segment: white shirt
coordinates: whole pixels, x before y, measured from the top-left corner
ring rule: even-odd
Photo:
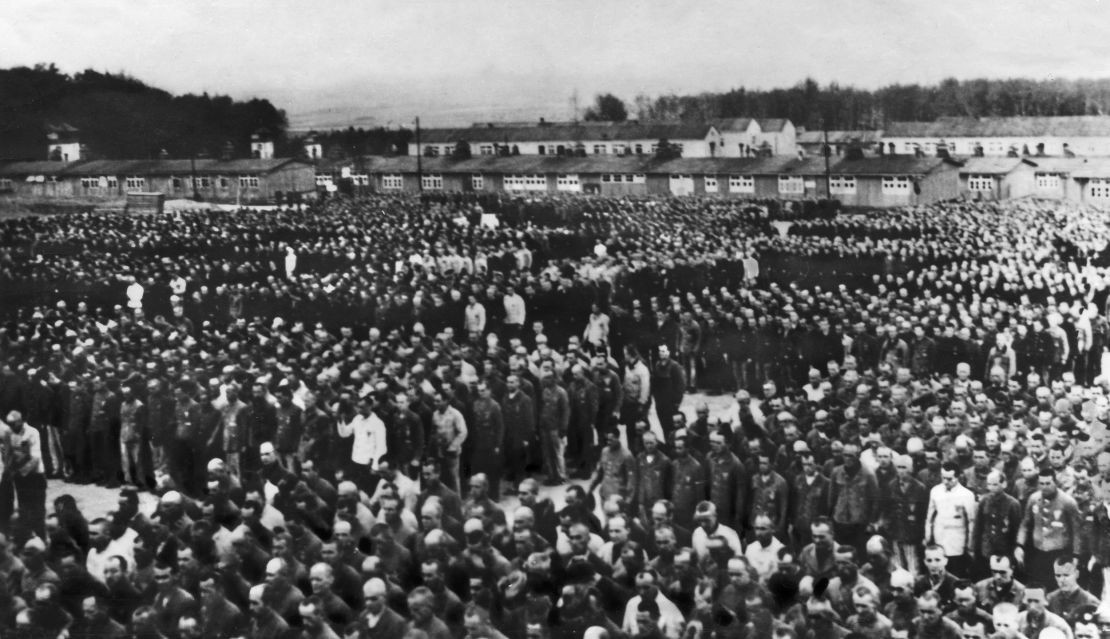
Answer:
[[[87,558],[86,567],[89,574],[100,582],[105,583],[104,570],[110,558],[117,555],[124,557],[129,568],[134,565],[134,541],[139,534],[129,527],[120,538],[110,540],[103,551],[98,551],[94,548],[90,548]]]
[[[734,556],[739,556],[743,554],[741,543],[739,536],[733,529],[723,524],[718,523],[717,529],[711,534],[723,537],[726,541]],[[710,534],[707,533],[703,527],[697,526],[692,534],[692,546],[699,559],[708,556],[708,550],[707,545]]]
[[[771,543],[765,547],[754,539],[745,549],[744,556],[755,569],[759,575],[761,582],[765,583],[770,576],[778,570],[778,552],[785,546],[778,538],[772,537]]]
[[[685,619],[677,606],[659,592],[656,596],[655,601],[660,611],[659,628],[668,639],[679,639],[685,624]],[[627,603],[621,629],[631,636],[636,634],[638,628],[636,621],[637,608],[642,600],[641,595],[636,595]]]
[[[126,294],[128,298],[128,307],[134,309],[142,308],[142,300],[144,293],[144,288],[139,282],[133,282],[127,287]]]
[[[503,296],[503,302],[506,314],[505,323],[516,325],[523,325],[526,318],[526,308],[523,298],[517,294]]]
[[[347,424],[340,422],[337,425],[339,435],[344,438],[354,436],[354,441],[351,455],[351,459],[354,463],[362,465],[369,465],[376,470],[379,460],[387,453],[386,435],[384,422],[375,414],[371,412],[369,416],[358,414]]]
[[[976,513],[976,499],[974,493],[958,483],[950,492],[943,483],[931,488],[926,521],[926,542],[931,539],[944,548],[947,556],[958,556],[964,554],[971,542],[970,538]]]

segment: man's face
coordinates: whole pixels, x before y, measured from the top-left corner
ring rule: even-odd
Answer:
[[[159,591],[164,592],[172,591],[175,585],[175,581],[171,571],[169,568],[160,568],[156,567],[154,570],[154,580]]]
[[[1055,480],[1053,477],[1040,476],[1039,478],[1038,485],[1039,489],[1044,497],[1049,498],[1055,497],[1057,488]]]
[[[926,551],[925,556],[925,562],[927,570],[934,575],[941,575],[945,570],[947,561],[943,551],[937,550],[935,551]]]
[[[815,545],[819,547],[827,547],[832,545],[833,540],[830,528],[826,525],[815,525],[811,526],[811,530],[812,540]]]
[[[984,470],[989,467],[989,458],[987,452],[983,450],[978,450],[973,453],[973,463],[977,469]]]
[[[1061,565],[1055,565],[1054,572],[1056,581],[1059,588],[1065,592],[1072,592],[1078,588],[1077,578],[1078,576],[1074,562]]]
[[[954,489],[957,484],[957,473],[953,470],[942,470],[941,477],[943,483],[946,489],[950,490]]]
[[[855,609],[861,621],[868,622],[872,621],[875,617],[876,605],[874,597],[870,596],[857,596],[853,596]]]
[[[629,533],[625,524],[621,519],[614,519],[609,522],[608,529],[610,540],[616,543],[622,543],[627,542]]]
[[[1000,586],[1004,586],[1008,585],[1012,582],[1013,574],[1012,566],[1009,563],[1007,559],[991,566],[992,579]]]

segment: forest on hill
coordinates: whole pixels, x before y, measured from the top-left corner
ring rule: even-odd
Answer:
[[[266,131],[274,138],[278,156],[295,150],[286,137],[286,114],[265,99],[238,101],[223,95],[174,95],[125,75],[88,70],[71,75],[63,74],[52,64],[0,69],[0,159],[47,159],[47,131],[52,127],[68,125],[79,130],[78,137],[93,158],[138,158],[210,156],[217,157],[229,152],[235,157],[250,157],[250,136],[258,131]]]
[[[823,128],[877,130],[892,121],[931,121],[943,116],[987,117],[992,116],[1065,116],[1110,114],[1110,79],[1055,79],[1041,80],[1018,78],[961,80],[950,78],[935,84],[894,84],[871,90],[833,83],[822,85],[810,78],[789,88],[761,89],[736,88],[726,92],[691,95],[637,95],[630,105],[612,103],[611,94],[600,94],[588,117],[596,114],[599,119],[609,119],[609,113],[653,121],[700,121],[732,117],[785,118],[810,130]]]

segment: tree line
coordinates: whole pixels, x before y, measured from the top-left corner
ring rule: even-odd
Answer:
[[[277,155],[284,155],[294,150],[293,144],[286,136],[287,121],[285,113],[265,99],[238,101],[224,95],[172,95],[129,76],[88,70],[71,75],[62,73],[53,64],[0,69],[0,158],[19,159],[47,159],[47,132],[49,127],[64,124],[77,127],[80,144],[87,146],[90,157],[112,158],[203,157],[250,157],[250,135],[261,130],[274,139]]]
[[[959,80],[951,77],[936,84],[894,84],[871,90],[833,83],[821,85],[810,77],[792,87],[761,90],[742,87],[719,93],[707,92],[694,95],[636,95],[629,105],[610,93],[599,94],[585,114],[585,119],[622,121],[632,113],[642,121],[702,121],[732,117],[785,118],[808,129],[879,130],[892,121],[931,121],[944,116],[986,117],[991,116],[1066,116],[1110,114],[1110,78],[1037,80],[1024,78]]]

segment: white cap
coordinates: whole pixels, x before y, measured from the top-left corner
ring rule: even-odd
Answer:
[[[165,493],[161,498],[161,503],[166,504],[178,504],[182,503],[183,499],[182,495],[177,491],[172,491],[172,490]]]

